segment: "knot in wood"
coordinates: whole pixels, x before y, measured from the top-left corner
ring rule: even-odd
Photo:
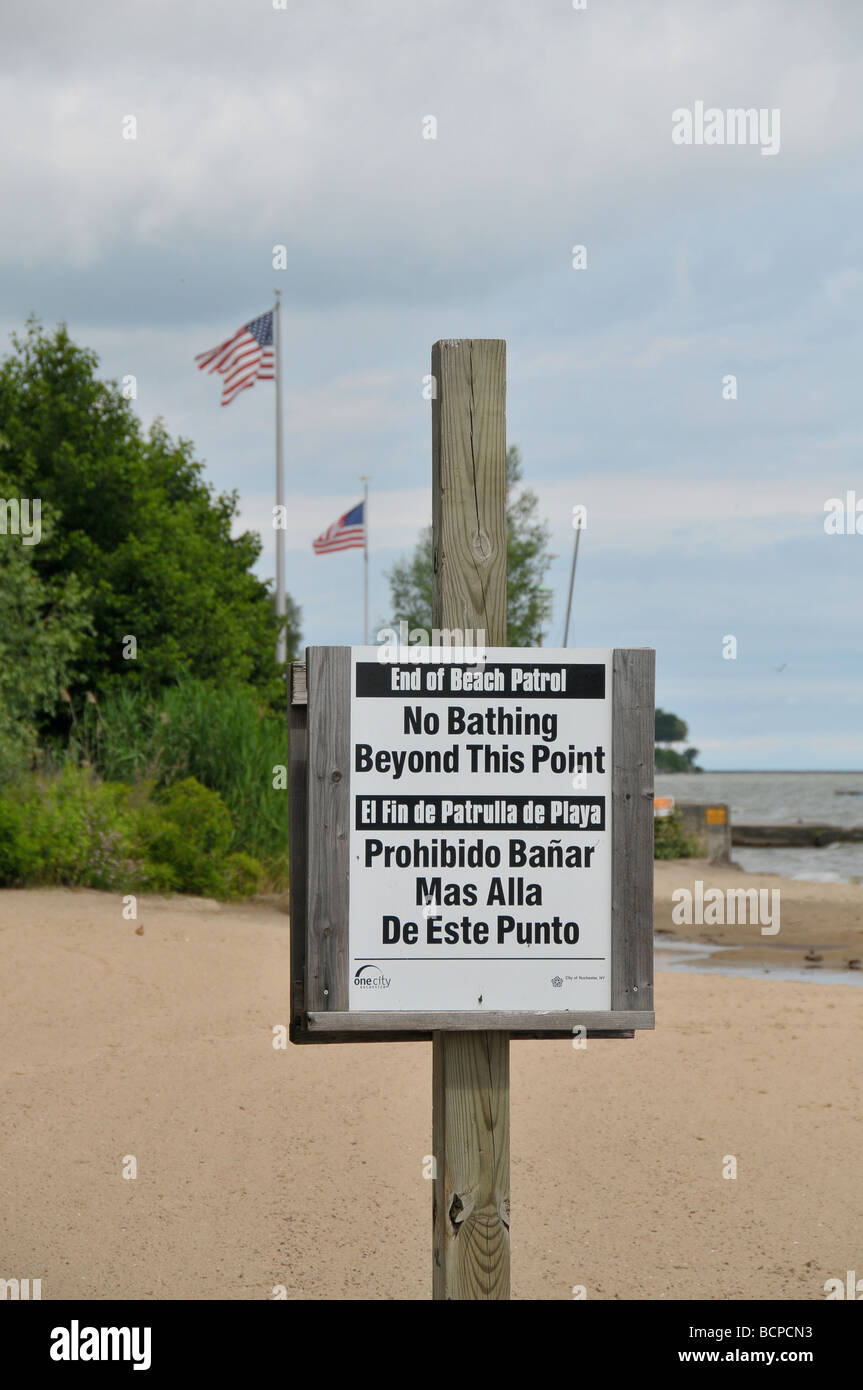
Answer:
[[[492,545],[490,539],[486,533],[482,531],[478,531],[473,538],[472,543],[472,548],[476,556],[483,560],[489,559],[492,553]]]
[[[460,1231],[464,1223],[474,1214],[475,1200],[471,1193],[466,1192],[461,1194],[457,1193],[453,1195],[448,1211],[449,1219],[456,1233]]]

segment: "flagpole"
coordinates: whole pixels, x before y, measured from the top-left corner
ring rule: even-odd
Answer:
[[[276,463],[276,499],[278,524],[275,531],[276,553],[276,586],[275,603],[277,619],[281,620],[278,627],[276,661],[279,666],[284,666],[287,658],[286,628],[284,621],[286,612],[285,577],[285,536],[284,481],[281,390],[282,362],[280,322],[280,290],[276,288],[273,318],[273,333],[275,368],[275,441]]]
[[[580,537],[582,527],[580,526],[575,529],[574,547],[570,579],[568,601],[566,613],[565,628],[563,642],[565,648],[568,644],[568,638],[574,582]]]
[[[368,480],[364,474],[360,477],[364,484],[363,517],[364,552],[364,593],[363,626],[363,644],[367,644],[369,639],[368,634]]]

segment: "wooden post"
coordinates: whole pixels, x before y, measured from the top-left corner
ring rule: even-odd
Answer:
[[[439,629],[473,629],[475,645],[482,629],[487,646],[506,646],[505,401],[505,344],[502,340],[441,340],[432,348],[432,373],[436,388],[432,406],[434,595],[433,626]],[[507,1300],[510,1296],[509,1185],[509,1035],[504,1032],[435,1032],[433,1038],[433,1149],[436,1161],[433,1216],[434,1299]]]
[[[305,1010],[305,955],[307,928],[307,872],[308,850],[307,795],[308,723],[306,667],[304,662],[292,662],[288,670],[288,700],[290,827],[289,843],[290,865],[290,904],[291,1038],[296,1041],[302,1029]]]

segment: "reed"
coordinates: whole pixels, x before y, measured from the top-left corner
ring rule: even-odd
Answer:
[[[225,687],[188,679],[153,696],[139,689],[121,690],[101,704],[84,706],[69,748],[76,761],[87,761],[107,781],[132,783],[149,780],[164,788],[190,776],[219,794],[230,811],[235,832],[231,850],[245,850],[266,864],[271,885],[280,887],[286,879],[288,858],[288,800],[286,790],[274,787],[275,770],[288,764],[286,721],[276,716],[248,686]]]

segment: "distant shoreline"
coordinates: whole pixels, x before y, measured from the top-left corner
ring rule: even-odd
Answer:
[[[810,775],[863,776],[863,768],[857,770],[839,769],[718,769],[700,768],[697,774],[694,770],[680,771],[672,771],[664,769],[656,769],[657,775],[679,776],[694,775],[792,775],[799,776]]]

